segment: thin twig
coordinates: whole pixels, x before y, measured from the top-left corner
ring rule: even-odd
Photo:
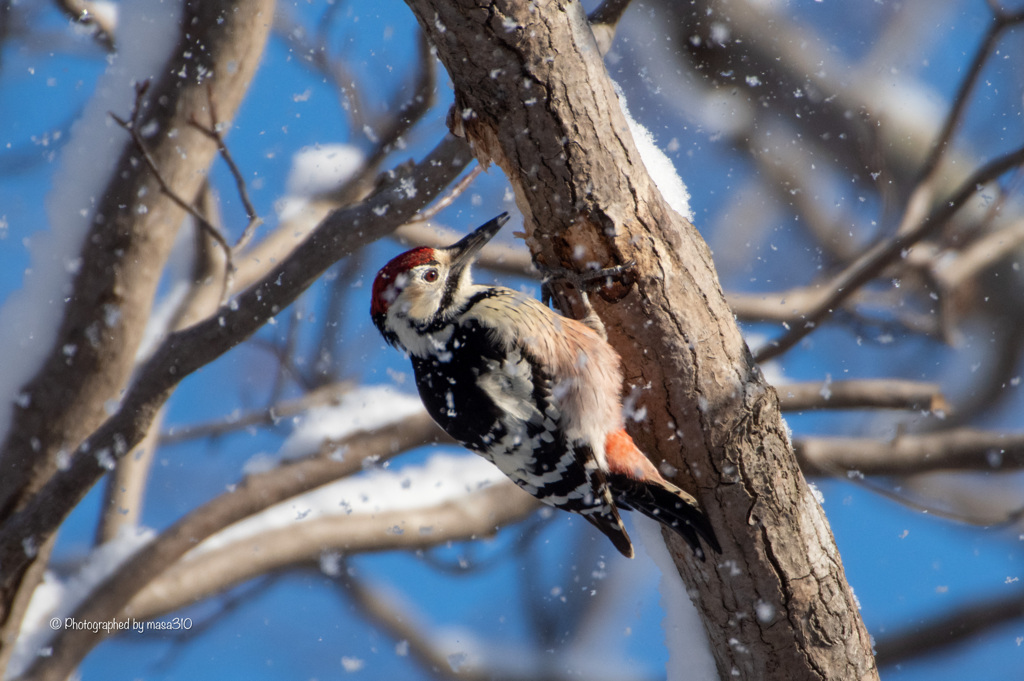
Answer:
[[[340,565],[340,570],[335,581],[363,616],[385,631],[395,640],[408,647],[409,654],[418,661],[423,669],[432,670],[437,678],[458,679],[464,681],[481,681],[494,678],[482,670],[461,667],[456,673],[449,658],[426,633],[432,629],[429,625],[417,621],[416,617],[412,616],[408,607],[398,608],[394,592],[385,598],[358,578],[346,559]]]
[[[264,409],[258,409],[235,416],[219,417],[207,422],[177,427],[160,435],[160,445],[170,445],[192,440],[210,437],[217,437],[253,426],[264,425],[273,425],[284,419],[292,417],[316,407],[335,404],[353,387],[350,383],[340,382],[326,385],[311,391],[296,399],[278,402]]]
[[[366,108],[361,97],[361,89],[356,74],[342,58],[332,59],[329,48],[331,43],[329,31],[342,6],[339,1],[328,5],[317,25],[313,39],[309,39],[309,32],[306,27],[299,24],[285,6],[281,6],[275,14],[275,31],[296,54],[304,55],[296,63],[309,65],[335,87],[341,95],[341,107],[349,117],[349,127],[355,138],[355,133],[362,130],[366,122],[364,112]]]
[[[218,117],[211,84],[208,90],[208,102],[211,119],[211,126],[207,127],[201,123],[193,116],[189,121],[192,126],[204,134],[216,143],[221,156],[227,165],[235,181],[238,193],[249,221],[243,233],[234,246],[235,251],[241,249],[250,241],[256,230],[263,224],[263,220],[258,214],[250,198],[246,181],[226,144],[220,128],[221,122]]]
[[[189,203],[185,201],[170,188],[159,172],[156,164],[145,145],[144,141],[132,122],[127,121],[111,111],[109,115],[114,119],[116,123],[128,132],[147,165],[154,173],[162,192],[166,194],[177,206],[188,213],[225,251],[230,258],[230,247],[218,230]]]
[[[251,605],[259,597],[286,577],[285,573],[275,573],[262,576],[261,578],[223,595],[218,601],[216,612],[197,618],[190,629],[170,630],[155,632],[171,644],[163,654],[153,660],[152,664],[153,672],[159,671],[170,672],[179,658],[190,650],[189,646],[192,642],[200,639],[236,612]],[[130,634],[118,636],[119,643],[142,642],[142,637]]]
[[[112,112],[108,112],[112,119],[130,135],[136,147],[155,178],[162,192],[174,203],[194,219],[197,223],[223,250],[227,262],[222,300],[227,298],[231,288],[231,280],[234,269],[230,247],[219,230],[190,203],[181,198],[168,184],[163,177],[155,160],[149,152],[144,140],[138,130],[138,119],[141,109],[140,104],[149,84],[148,80],[136,86],[136,98],[128,121]]]
[[[987,32],[982,41],[953,100],[953,105],[944,122],[943,127],[932,144],[929,154],[919,172],[919,178],[915,185],[922,185],[930,182],[931,177],[937,168],[947,148],[967,106],[970,101],[969,94],[974,87],[983,67],[997,43],[999,37],[1004,30],[1023,20],[1024,16],[1006,14],[993,4],[991,7],[993,16]]]
[[[427,112],[433,104],[436,86],[435,59],[432,48],[423,32],[419,31],[417,37],[417,63],[419,70],[415,76],[412,93],[401,106],[393,103],[392,107],[398,110],[397,114],[379,126],[376,132],[378,139],[375,147],[367,159],[366,167],[371,172],[378,168],[385,158],[398,145],[399,141]]]

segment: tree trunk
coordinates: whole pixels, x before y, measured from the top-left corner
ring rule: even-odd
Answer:
[[[474,0],[407,0],[454,81],[453,131],[466,135],[481,162],[496,162],[509,177],[524,217],[527,244],[539,265],[583,270],[591,261],[606,267],[634,260],[635,288],[617,302],[596,305],[622,358],[628,387],[637,388],[647,417],[631,426],[632,435],[653,460],[677,469],[676,482],[695,493],[707,511],[725,551],[701,564],[681,541],[669,534],[671,552],[704,620],[721,678],[765,679],[878,678],[871,647],[825,516],[800,472],[779,411],[777,397],[752,360],[721,291],[709,249],[691,224],[668,207],[642,163],[580,4],[567,0],[528,3],[500,0],[482,7]]]

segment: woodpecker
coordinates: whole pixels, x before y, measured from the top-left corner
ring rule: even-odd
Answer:
[[[578,291],[590,313],[581,321],[562,316],[527,294],[504,287],[473,284],[470,270],[478,252],[509,219],[505,212],[447,248],[419,247],[397,256],[380,270],[372,287],[371,318],[387,343],[405,352],[411,359],[420,396],[431,418],[459,443],[492,462],[519,486],[547,505],[580,514],[604,534],[625,557],[633,558],[633,546],[618,511],[637,510],[681,534],[699,559],[705,560],[699,536],[716,552],[722,552],[710,523],[694,497],[665,480],[625,431],[621,398],[622,380],[620,355],[607,343],[603,325],[586,302],[585,290]]]

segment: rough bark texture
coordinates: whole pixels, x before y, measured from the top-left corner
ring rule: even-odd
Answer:
[[[623,356],[628,387],[637,387],[647,418],[631,427],[632,435],[656,463],[666,462],[678,470],[676,481],[696,494],[709,513],[725,551],[720,557],[699,565],[677,538],[669,541],[677,565],[701,611],[722,678],[770,679],[868,679],[878,677],[869,642],[826,519],[798,468],[779,413],[777,396],[754,364],[723,297],[708,248],[690,223],[669,208],[644,169],[583,12],[577,3],[565,0],[535,3],[458,0],[408,0],[455,83],[456,102],[449,121],[472,142],[479,159],[496,163],[508,174],[524,217],[527,244],[539,264],[585,269],[590,262],[604,267],[635,260],[636,287],[617,303],[598,305],[613,344]]]

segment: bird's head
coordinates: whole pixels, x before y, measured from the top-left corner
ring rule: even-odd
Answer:
[[[401,331],[405,329],[424,331],[444,322],[460,309],[468,297],[472,285],[471,266],[481,248],[492,238],[509,219],[507,213],[502,213],[454,244],[444,248],[419,247],[406,252],[393,259],[379,271],[372,287],[371,314],[374,324],[391,345],[401,345]]]

